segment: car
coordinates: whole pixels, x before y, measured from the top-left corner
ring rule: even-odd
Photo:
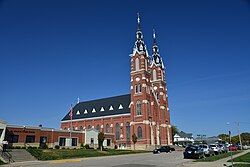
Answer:
[[[229,147],[229,151],[237,151],[237,149],[238,151],[237,146],[232,145],[230,146]]]
[[[206,144],[200,144],[199,146],[202,150],[204,152],[205,156],[211,156],[215,155],[214,150]]]
[[[169,146],[161,146],[161,147],[153,150],[154,155],[155,154],[163,152],[169,153],[167,152],[171,153],[172,151],[176,151],[174,150],[176,149]]]
[[[227,153],[228,151],[228,149],[225,144],[219,144],[220,150],[221,148],[222,153]]]
[[[188,145],[183,153],[185,159],[186,158],[198,158],[198,159],[206,157],[205,156],[205,155],[203,151],[200,147],[191,145],[189,145],[189,147]]]
[[[216,155],[223,153],[222,152],[222,151],[218,144],[210,144],[210,149],[211,147]]]

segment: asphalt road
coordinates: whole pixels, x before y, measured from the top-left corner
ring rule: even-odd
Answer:
[[[169,153],[154,154],[150,153],[137,154],[129,155],[125,155],[113,156],[105,157],[83,158],[79,159],[63,160],[45,162],[38,164],[33,164],[27,165],[29,164],[21,165],[24,166],[45,167],[81,167],[85,166],[92,167],[172,167],[181,166],[182,164],[192,160],[183,159],[183,157],[182,152],[176,151],[175,152]]]

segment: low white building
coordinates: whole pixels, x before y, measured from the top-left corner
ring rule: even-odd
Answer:
[[[186,133],[182,131],[180,132],[179,133],[174,135],[174,144],[177,145],[181,145],[185,146],[189,144],[193,144],[194,142],[193,134],[191,133]]]
[[[0,144],[1,146],[3,142],[5,137],[6,127],[6,122],[1,120],[0,120]]]

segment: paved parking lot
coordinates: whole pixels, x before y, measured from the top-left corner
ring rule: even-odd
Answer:
[[[138,154],[128,155],[124,155],[114,156],[104,157],[86,158],[67,160],[50,161],[42,162],[33,162],[20,164],[13,164],[13,166],[24,166],[45,167],[80,167],[84,166],[93,167],[172,167],[181,166],[185,162],[191,161],[192,160],[183,159],[183,157],[182,152],[178,151],[174,151],[176,152],[168,153],[155,154],[149,153]]]

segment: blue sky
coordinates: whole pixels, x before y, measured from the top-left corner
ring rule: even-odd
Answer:
[[[43,126],[59,128],[61,120],[68,111],[71,103],[76,104],[78,96],[83,101],[125,94],[130,92],[130,56],[134,45],[137,26],[137,11],[141,16],[141,27],[148,50],[151,55],[153,42],[152,29],[156,29],[157,40],[162,58],[166,67],[166,75],[171,115],[171,123],[183,131],[210,136],[226,133],[229,129],[236,135],[236,122],[240,122],[240,131],[250,133],[250,0],[189,0],[155,1],[131,0],[117,1],[113,0],[99,1],[32,0],[0,0],[0,119],[5,120],[10,124],[27,125],[34,125],[43,124]],[[230,121],[230,125],[225,124]]]

